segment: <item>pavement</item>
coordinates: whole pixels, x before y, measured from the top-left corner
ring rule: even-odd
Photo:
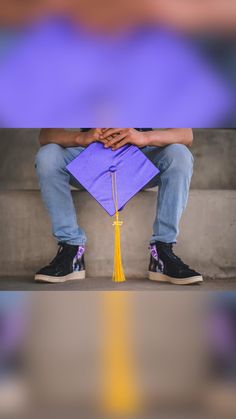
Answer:
[[[141,279],[130,278],[125,282],[119,284],[112,282],[111,278],[104,277],[90,278],[86,278],[85,280],[75,281],[69,281],[65,283],[54,284],[40,283],[34,282],[33,277],[0,277],[0,291],[152,291],[170,291],[177,290],[181,291],[185,290],[198,291],[236,291],[236,278],[226,279],[214,279],[206,278],[202,284],[198,285],[179,286],[177,285],[153,282],[145,278]]]

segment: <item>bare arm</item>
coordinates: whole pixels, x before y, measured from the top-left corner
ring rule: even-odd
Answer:
[[[82,22],[84,26],[104,31],[104,28],[113,31],[120,28],[144,23],[165,24],[178,29],[193,32],[193,31],[212,30],[222,33],[231,31],[235,33],[236,15],[236,6],[234,0],[206,0],[202,1],[196,0],[136,0],[136,2],[130,2],[126,0],[121,0],[118,2],[113,2],[109,0],[76,0],[62,0],[58,1],[52,0],[43,1],[27,0],[1,0],[0,17],[0,22],[4,24],[22,24],[38,17],[52,13],[56,14],[69,15],[76,21]]]
[[[166,1],[158,0],[149,0],[149,15],[154,22],[160,22],[181,30],[185,30],[191,32],[196,32],[208,30],[208,31],[215,30],[220,33],[235,32],[236,16],[236,6],[234,1],[230,0],[206,0],[202,1],[196,0],[164,0]]]
[[[80,146],[85,147],[91,143],[95,141],[99,141],[99,136],[101,132],[101,129],[92,129],[87,132],[78,132],[80,131],[73,132],[67,131],[63,129],[49,129],[45,128],[40,130],[39,141],[42,146],[47,144],[54,143],[66,148],[69,147],[73,147]]]
[[[49,129],[45,128],[40,130],[39,141],[42,146],[47,144],[54,143],[62,146],[63,147],[71,147],[79,145],[78,143],[79,137],[80,132],[68,132],[63,129]]]
[[[192,129],[188,128],[183,128],[179,129],[175,128],[177,129],[154,130],[149,132],[144,133],[147,135],[147,145],[152,146],[164,146],[177,143],[180,144],[187,145],[185,146],[191,147],[193,140],[193,133]]]

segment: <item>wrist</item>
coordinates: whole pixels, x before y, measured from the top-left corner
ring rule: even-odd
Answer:
[[[151,131],[147,132],[145,134],[145,146],[151,146],[155,145],[153,143],[153,132]]]
[[[84,140],[84,134],[83,132],[79,132],[79,134],[78,132],[75,138],[75,145],[78,146],[84,146],[85,141]]]

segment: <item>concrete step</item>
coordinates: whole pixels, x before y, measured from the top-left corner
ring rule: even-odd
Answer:
[[[181,286],[168,283],[149,281],[146,276],[143,278],[128,278],[125,282],[118,284],[111,280],[111,275],[108,277],[95,277],[89,278],[87,276],[85,280],[69,281],[65,283],[58,283],[54,284],[39,282],[35,282],[33,276],[28,276],[4,277],[0,276],[0,291],[115,291],[119,288],[119,291],[134,291],[132,292],[141,291],[188,291],[190,290],[197,293],[205,293],[205,291],[210,291],[214,292],[219,291],[236,291],[236,278],[225,278],[217,279],[207,278],[199,285],[195,286],[183,285]]]
[[[235,244],[236,230],[236,191],[228,190],[212,190],[214,191],[192,190],[190,196],[189,203],[182,220],[182,227],[176,251],[188,264],[212,278],[228,278],[236,276],[236,248]],[[56,244],[51,235],[51,229],[48,217],[40,198],[39,191],[0,191],[0,243],[1,247],[0,258],[0,276],[32,276],[34,272],[45,264],[56,254]],[[140,193],[130,201],[122,212],[122,218],[124,222],[122,229],[122,247],[124,265],[127,277],[145,278],[147,272],[148,260],[148,244],[151,233],[156,201],[156,192],[149,190]],[[112,272],[113,250],[113,233],[112,220],[86,192],[74,191],[73,194],[81,226],[85,229],[88,237],[86,260],[88,277],[109,277]]]
[[[195,138],[192,149],[193,154],[195,158],[195,168],[191,186],[194,189],[236,189],[236,178],[234,169],[236,157],[236,130],[220,130],[199,129],[194,131]],[[39,147],[38,142],[38,136],[39,130],[25,129],[0,129],[0,189],[25,189],[38,189],[38,183],[35,175],[34,166],[34,161],[35,155]]]

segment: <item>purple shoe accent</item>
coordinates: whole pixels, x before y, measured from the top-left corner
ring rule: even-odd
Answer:
[[[76,256],[78,259],[84,254],[85,250],[85,246],[81,245],[79,245],[77,255]]]
[[[157,262],[157,267],[156,267],[158,272],[163,273],[164,269],[164,264],[162,260],[160,258],[158,253],[157,248],[155,244],[151,244],[150,247],[150,251],[151,255],[158,263]]]
[[[79,262],[83,255],[85,251],[85,246],[81,245],[80,246],[79,244],[77,253],[73,260],[73,272],[76,272],[81,270],[81,264]]]
[[[158,253],[156,247],[156,245],[150,245],[150,252],[153,258],[158,261],[159,257],[158,258]]]

